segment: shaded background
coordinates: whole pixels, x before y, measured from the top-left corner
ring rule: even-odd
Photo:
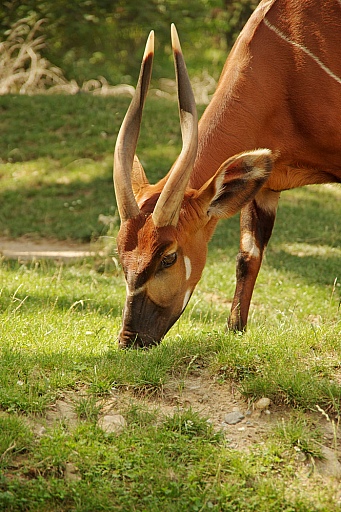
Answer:
[[[4,40],[15,23],[24,18],[32,26],[39,20],[44,20],[39,30],[44,37],[45,44],[40,53],[56,66],[60,67],[68,80],[74,79],[79,83],[103,75],[110,84],[126,83],[134,85],[138,72],[142,48],[150,30],[154,29],[156,33],[156,49],[157,55],[154,66],[154,80],[166,76],[172,76],[173,70],[170,43],[170,25],[173,21],[178,29],[190,74],[194,75],[201,74],[205,69],[214,79],[218,78],[227,54],[239,32],[259,2],[255,0],[138,0],[66,0],[4,0],[0,7],[0,40]]]

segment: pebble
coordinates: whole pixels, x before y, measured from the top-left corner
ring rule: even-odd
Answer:
[[[340,481],[341,479],[341,464],[338,459],[337,455],[335,451],[325,446],[322,446],[321,449],[323,459],[315,461],[315,466],[318,473],[323,476],[332,477]]]
[[[66,463],[64,472],[64,476],[65,480],[70,481],[80,481],[81,479],[78,468],[72,463]]]
[[[224,420],[224,422],[230,425],[232,425],[236,424],[240,422],[244,419],[244,415],[239,411],[234,411],[225,415]]]
[[[205,394],[197,400],[199,401],[197,402],[202,403],[207,402],[209,399],[209,395],[207,394]]]
[[[126,425],[126,421],[124,417],[122,415],[118,414],[108,414],[99,419],[98,424],[98,425],[104,432],[109,433],[118,433],[122,432]]]
[[[255,408],[261,411],[268,408],[271,402],[269,398],[264,397],[260,399],[255,403]]]
[[[299,462],[305,462],[307,459],[306,455],[301,451],[300,451],[295,454],[295,460]]]
[[[62,420],[66,422],[70,428],[76,427],[78,423],[78,418],[77,414],[73,405],[65,401],[61,400],[57,400],[53,409],[49,410],[46,415],[46,419],[50,422],[56,422]]]
[[[39,438],[44,436],[45,435],[46,435],[47,430],[46,430],[45,426],[42,425],[38,423],[33,425],[33,432],[35,436]]]
[[[62,400],[57,400],[56,402],[56,406],[57,412],[60,418],[67,421],[68,422],[72,425],[73,425],[77,424],[78,420],[78,418],[77,414],[73,405]]]

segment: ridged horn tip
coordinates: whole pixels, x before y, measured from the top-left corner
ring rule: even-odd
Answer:
[[[147,40],[143,57],[143,61],[144,59],[145,61],[150,54],[154,54],[154,31],[152,30],[149,35]]]
[[[178,35],[177,30],[174,23],[172,23],[171,26],[171,35],[172,47],[174,51],[180,52],[182,51],[181,48],[180,41]]]

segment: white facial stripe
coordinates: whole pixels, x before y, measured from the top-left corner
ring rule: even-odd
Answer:
[[[188,289],[185,294],[182,308],[182,312],[184,310],[190,298],[192,291],[191,289]]]
[[[190,260],[188,256],[184,256],[184,260],[186,275],[186,281],[188,281],[191,275],[192,269],[191,261]]]
[[[260,256],[260,251],[256,244],[255,240],[252,234],[248,232],[247,232],[243,234],[241,241],[241,249],[247,253],[251,256],[257,258]]]
[[[136,289],[130,290],[129,287],[128,283],[126,283],[126,291],[127,295],[131,297],[134,296],[138,295],[140,293],[145,291],[146,285],[145,285],[141,287]]]
[[[283,40],[295,47],[298,48],[307,55],[328,75],[335,80],[341,85],[341,78],[335,74],[315,55],[307,48],[301,44],[297,43],[297,42],[292,40],[288,37],[276,27],[269,22],[267,18],[264,17],[263,21],[267,27],[275,33]]]

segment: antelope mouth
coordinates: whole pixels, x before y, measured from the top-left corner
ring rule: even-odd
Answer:
[[[147,349],[158,344],[161,340],[157,340],[149,334],[145,333],[139,333],[126,330],[124,331],[122,330],[119,334],[118,343],[119,349],[135,348],[133,349],[143,348]]]

